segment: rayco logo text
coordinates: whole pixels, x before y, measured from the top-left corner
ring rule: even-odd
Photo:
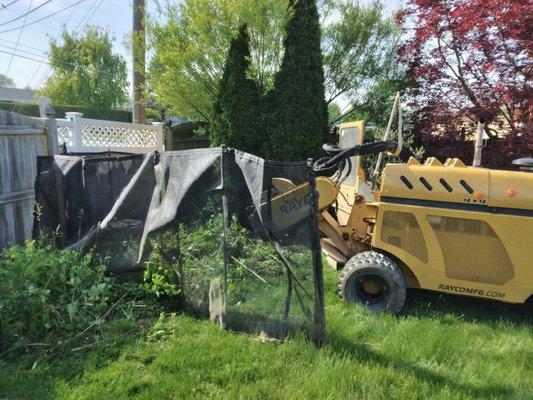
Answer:
[[[451,285],[439,284],[438,288],[441,290],[463,294],[467,294],[486,297],[491,298],[495,298],[502,299],[505,297],[505,293],[495,291],[491,291],[482,289],[472,288]]]
[[[284,204],[280,207],[280,211],[286,214],[289,214],[294,211],[297,210],[306,205],[310,205],[312,201],[311,194],[306,194],[308,195],[302,196],[302,197],[289,200],[286,200]]]

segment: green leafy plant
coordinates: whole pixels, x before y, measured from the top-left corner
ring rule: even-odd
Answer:
[[[87,344],[100,341],[105,332],[104,323],[112,318],[133,319],[142,312],[150,312],[152,307],[136,307],[139,298],[143,293],[137,284],[122,284],[107,274],[105,264],[90,254],[83,255],[67,250],[57,250],[52,246],[42,245],[30,240],[25,246],[14,246],[4,251],[0,256],[0,355],[29,355],[49,353],[75,347],[82,348]]]
[[[158,298],[162,296],[176,296],[180,294],[177,266],[179,254],[179,237],[171,231],[167,231],[158,235],[158,237],[151,240],[148,258],[145,263],[145,268],[143,276],[145,289],[150,293],[153,293]]]

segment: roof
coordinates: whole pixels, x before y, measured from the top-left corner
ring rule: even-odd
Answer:
[[[20,103],[29,102],[33,100],[35,95],[34,91],[30,89],[20,89],[14,88],[0,87],[0,102],[11,102]]]

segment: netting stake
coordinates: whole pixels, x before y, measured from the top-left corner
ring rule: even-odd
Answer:
[[[313,161],[310,157],[307,161],[307,176],[311,191],[311,199],[310,210],[311,217],[309,220],[310,235],[312,242],[312,254],[314,274],[315,296],[314,326],[310,327],[310,334],[311,340],[318,344],[323,344],[326,340],[326,328],[325,313],[323,273],[320,240],[318,232],[318,195],[316,188],[315,174],[313,168]]]

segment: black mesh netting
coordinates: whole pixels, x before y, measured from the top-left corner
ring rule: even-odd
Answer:
[[[56,238],[59,246],[80,251],[93,251],[108,258],[110,271],[114,273],[137,271],[160,265],[173,270],[178,278],[182,298],[187,309],[200,316],[210,318],[226,329],[267,334],[278,338],[297,331],[306,332],[313,341],[325,340],[325,327],[321,261],[316,213],[315,178],[309,163],[279,163],[267,161],[233,149],[212,148],[138,155],[114,153],[39,157],[36,185],[36,217],[34,236],[46,231],[62,232]]]

